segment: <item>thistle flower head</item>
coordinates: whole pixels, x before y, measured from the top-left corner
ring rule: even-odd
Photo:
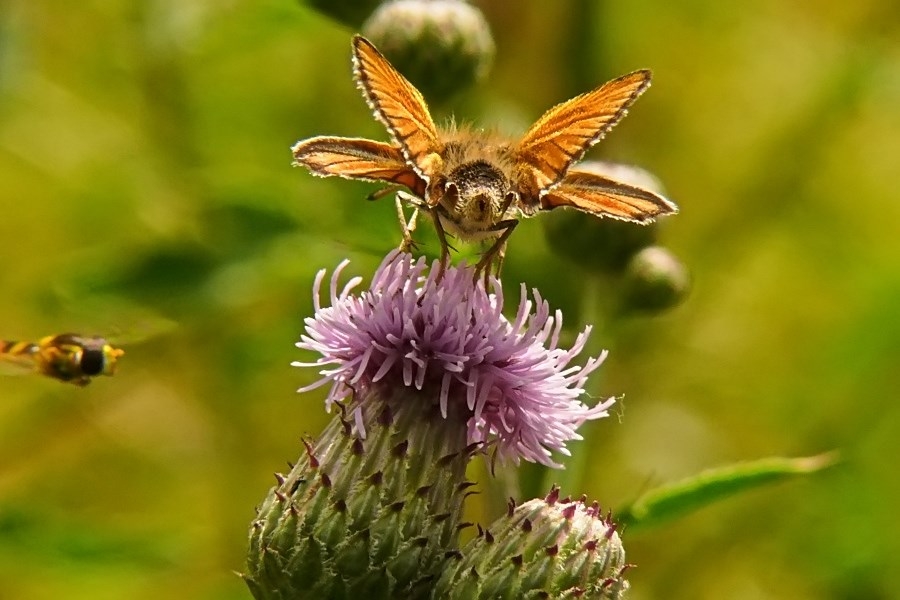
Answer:
[[[579,401],[588,375],[600,365],[606,353],[577,366],[571,363],[584,347],[591,328],[580,333],[570,349],[558,347],[563,317],[558,310],[552,315],[548,304],[535,289],[530,300],[523,283],[518,309],[512,321],[502,314],[504,299],[498,280],[490,280],[490,292],[473,277],[473,269],[465,265],[429,269],[424,258],[414,259],[409,254],[393,253],[379,267],[368,290],[354,293],[362,279],[354,278],[341,288],[338,282],[346,260],[333,272],[330,285],[330,306],[321,306],[318,296],[326,272],[319,272],[314,286],[316,315],[306,320],[306,332],[296,346],[321,354],[314,363],[294,362],[295,366],[318,366],[322,378],[300,392],[331,383],[326,405],[372,387],[416,391],[404,400],[422,402],[425,409],[438,405],[442,417],[463,415],[469,443],[494,444],[497,457],[517,463],[522,459],[555,467],[551,452],[567,453],[566,442],[580,437],[575,430],[587,420],[607,417],[612,398],[590,407]],[[365,436],[364,427],[357,408],[356,428]]]

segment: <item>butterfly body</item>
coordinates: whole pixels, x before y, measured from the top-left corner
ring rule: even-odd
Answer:
[[[495,240],[478,265],[483,269],[502,256],[505,244],[520,218],[561,207],[569,207],[597,216],[642,223],[651,222],[658,216],[677,212],[677,206],[657,193],[572,166],[627,113],[627,109],[650,84],[650,71],[635,71],[549,109],[518,141],[487,133],[461,128],[440,129],[434,124],[422,94],[400,74],[368,40],[356,35],[353,40],[353,64],[356,81],[377,120],[384,124],[392,139],[391,144],[364,139],[321,136],[300,141],[292,148],[295,165],[304,166],[316,175],[386,182],[408,188],[416,198],[415,206],[430,213],[441,241],[442,259],[448,260],[449,252],[444,230],[466,241]],[[410,228],[404,223],[404,244]]]
[[[501,138],[485,134],[476,135],[466,130],[445,133],[445,141],[435,161],[439,161],[427,186],[424,198],[426,204],[438,211],[443,225],[450,233],[465,241],[478,241],[499,235],[495,225],[501,222],[521,216],[517,202],[517,181],[509,143]]]

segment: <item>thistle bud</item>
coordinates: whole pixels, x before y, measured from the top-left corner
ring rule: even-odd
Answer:
[[[655,224],[643,226],[608,218],[600,219],[574,211],[556,211],[543,219],[544,232],[549,245],[557,254],[591,272],[603,274],[617,274],[622,272],[634,254],[655,241],[657,228]]]
[[[627,568],[623,547],[615,526],[608,516],[604,516],[596,504],[589,505],[583,500],[559,499],[559,489],[554,487],[547,497],[530,501],[518,506],[510,505],[508,512],[466,545],[442,574],[435,587],[434,598],[457,599],[573,598],[610,600],[623,598],[629,585],[623,576]]]
[[[623,306],[627,310],[658,312],[674,306],[681,302],[690,289],[690,278],[686,268],[671,252],[661,246],[650,246],[635,254],[629,262],[625,271],[623,291]]]
[[[308,0],[310,6],[327,16],[348,26],[352,29],[358,29],[365,20],[380,4],[381,0]]]
[[[364,441],[346,412],[332,422],[316,442],[306,440],[303,454],[287,475],[276,475],[277,485],[270,490],[251,526],[247,573],[243,576],[255,599],[273,598],[312,599],[364,596],[369,600],[403,597],[419,597],[438,571],[448,549],[455,548],[461,509],[469,485],[465,480],[465,467],[475,449],[465,447],[465,427],[449,427],[442,417],[423,418],[417,398],[367,398],[358,403],[367,431]]]
[[[640,225],[611,218],[592,218],[574,211],[557,211],[544,220],[544,231],[549,244],[559,254],[591,271],[606,273],[621,273],[632,256],[641,249],[655,243],[657,235],[657,224]],[[650,172],[635,166],[599,161],[584,161],[578,164],[578,170],[595,173],[625,183],[663,194],[663,187],[659,180]]]
[[[387,2],[377,9],[362,26],[362,33],[377,46],[398,70],[402,73],[433,103],[439,103],[483,78],[492,64],[495,48],[489,26],[480,10],[461,0],[395,0]]]

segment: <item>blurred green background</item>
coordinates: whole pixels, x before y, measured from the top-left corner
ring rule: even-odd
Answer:
[[[247,526],[277,471],[300,453],[300,436],[322,429],[324,391],[295,395],[315,374],[288,366],[303,356],[292,346],[312,309],[310,288],[315,272],[350,257],[352,274],[368,276],[399,236],[391,203],[366,203],[369,184],[314,178],[290,166],[289,146],[315,133],[386,138],[349,78],[350,30],[291,0],[149,0],[129,3],[8,0],[0,5],[0,338],[31,339],[67,330],[107,335],[127,348],[118,375],[79,389],[35,376],[0,376],[0,598],[250,598],[233,571],[242,569]],[[546,244],[542,231],[557,215],[529,220],[513,235],[503,280],[512,299],[524,280],[566,311],[570,334],[595,321],[591,352],[610,347],[610,359],[592,383],[594,396],[626,394],[614,417],[585,427],[586,442],[571,445],[579,463],[564,473],[523,472],[615,508],[656,485],[730,462],[772,455],[800,456],[840,448],[844,463],[825,473],[730,499],[660,528],[625,533],[634,598],[900,598],[900,226],[900,6],[890,0],[756,3],[485,0],[481,5],[496,35],[497,61],[486,83],[449,105],[461,118],[520,131],[551,105],[637,67],[654,69],[654,86],[591,156],[639,164],[659,176],[683,212],[661,224],[660,240],[690,268],[695,286],[685,303],[661,316],[607,318],[604,298],[616,292]],[[473,518],[485,521],[496,515],[490,492],[472,501]]]

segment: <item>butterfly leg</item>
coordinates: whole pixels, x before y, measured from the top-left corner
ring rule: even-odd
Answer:
[[[506,243],[515,228],[518,224],[518,220],[514,219],[507,219],[496,224],[489,230],[494,231],[502,232],[501,233],[476,266],[476,280],[479,273],[484,273],[486,285],[491,273],[491,268],[496,258],[496,276],[499,277],[505,255],[505,249]]]
[[[376,190],[368,195],[366,198],[369,201],[374,201],[395,192],[400,192],[403,190],[403,186],[397,185],[389,185],[385,187],[377,190]]]
[[[450,262],[450,246],[447,240],[445,231],[441,222],[438,207],[434,207],[428,211],[432,218],[441,247],[441,251],[438,281],[442,278],[444,271]]]
[[[496,267],[495,274],[499,280],[505,258],[506,243],[497,250],[497,254],[495,263]]]
[[[411,236],[416,227],[420,204],[417,198],[401,191],[398,191],[395,197],[395,205],[402,232],[402,240],[399,248],[400,252],[408,253],[417,246],[417,243],[413,240]],[[408,221],[405,216],[403,204],[405,201],[413,206],[413,211]]]

